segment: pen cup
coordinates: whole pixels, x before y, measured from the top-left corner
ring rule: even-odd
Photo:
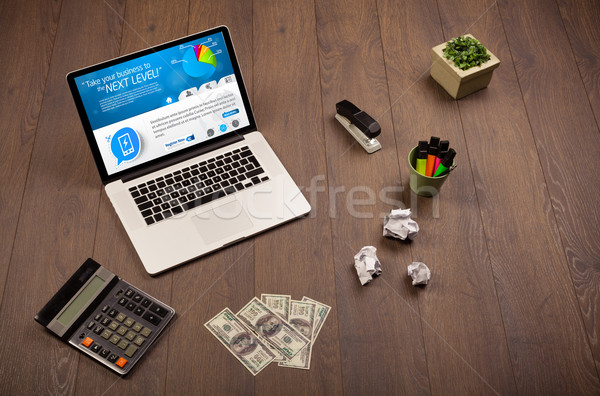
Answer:
[[[409,182],[411,190],[418,195],[423,196],[430,197],[438,194],[441,187],[448,177],[449,173],[438,177],[429,177],[417,172],[415,168],[416,164],[416,158],[418,147],[417,145],[410,152],[408,156],[408,161],[410,172],[410,182]]]

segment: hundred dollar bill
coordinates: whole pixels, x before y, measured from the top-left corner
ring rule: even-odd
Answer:
[[[253,375],[256,375],[266,366],[275,359],[275,356],[259,338],[241,322],[229,308],[226,308],[206,323],[205,326],[223,345],[227,347],[230,351]]]
[[[261,301],[270,309],[276,313],[287,322],[289,319],[289,313],[291,297],[290,295],[268,294],[261,294]]]
[[[283,320],[257,298],[255,297],[244,307],[237,313],[237,317],[249,327],[273,346],[286,358],[291,358],[303,349],[309,342],[309,340]]]
[[[283,319],[288,322],[291,297],[290,295],[268,294],[261,294],[261,301],[269,308],[276,313]],[[274,362],[283,362],[288,360],[282,354],[277,351],[277,349],[269,344],[266,344],[276,356]]]
[[[293,327],[311,341],[303,350],[287,362],[280,362],[278,366],[304,369],[310,369],[314,323],[315,318],[316,304],[311,302],[296,301],[292,300],[290,309],[289,322]]]
[[[325,304],[319,302],[305,296],[301,299],[304,301],[315,303],[316,307],[314,328],[313,331],[313,340],[312,338],[313,344],[316,339],[331,309],[331,307]]]

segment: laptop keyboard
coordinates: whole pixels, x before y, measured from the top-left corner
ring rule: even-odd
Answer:
[[[269,180],[261,166],[248,147],[240,148],[157,178],[148,182],[129,188],[131,195],[148,225],[155,223],[238,191]]]

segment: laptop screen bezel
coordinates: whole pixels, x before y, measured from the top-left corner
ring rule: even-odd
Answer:
[[[105,185],[113,181],[126,178],[130,175],[139,173],[145,168],[152,168],[162,163],[176,163],[179,157],[183,159],[188,158],[196,151],[200,152],[207,146],[216,144],[257,130],[256,123],[232,42],[228,28],[224,25],[190,35],[136,52],[125,55],[68,73],[66,78],[79,115],[91,150],[102,181]],[[175,46],[211,35],[216,33],[222,33],[244,106],[248,117],[249,125],[231,132],[227,134],[210,139],[192,146],[109,175],[108,173],[81,97],[74,78],[135,59]]]

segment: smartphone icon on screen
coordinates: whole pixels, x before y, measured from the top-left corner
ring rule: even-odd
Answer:
[[[126,133],[121,136],[118,137],[119,143],[124,157],[134,152],[134,150],[129,133]]]

